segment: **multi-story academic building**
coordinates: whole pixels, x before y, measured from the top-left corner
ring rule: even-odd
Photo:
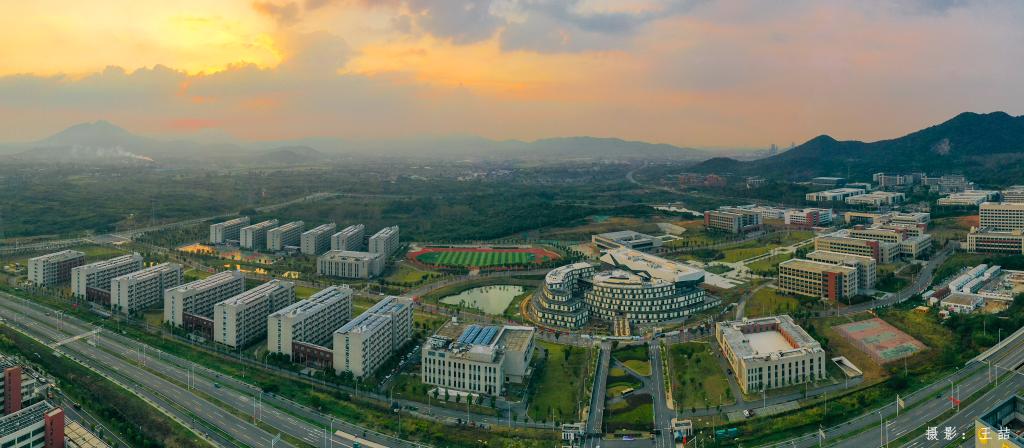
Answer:
[[[820,344],[787,315],[716,323],[716,339],[743,392],[747,394],[759,391],[785,387],[823,379],[826,375],[825,353]]]
[[[213,310],[213,319],[214,323],[213,334],[215,341],[233,348],[244,348],[253,342],[266,336],[268,316],[295,301],[294,283],[275,279],[255,287],[214,305]]]
[[[145,269],[116,277],[111,280],[110,298],[111,312],[132,315],[144,310],[162,305],[165,290],[179,286],[183,281],[183,274],[182,265],[175,263],[163,263]]]
[[[732,233],[742,233],[759,229],[762,223],[762,218],[760,213],[745,209],[733,207],[722,207],[716,210],[704,211],[704,225],[709,229],[717,230]]]
[[[334,285],[319,291],[307,299],[294,303],[271,314],[267,320],[267,347],[269,352],[285,354],[297,362],[303,362],[295,357],[295,351],[303,351],[301,347],[296,350],[295,345],[310,345],[330,349],[333,341],[332,334],[352,318],[352,289],[346,285]]]
[[[1024,185],[1015,185],[1001,191],[1001,195],[1003,203],[1024,203]]]
[[[522,384],[526,378],[534,348],[535,328],[523,326],[487,326],[461,324],[450,322],[440,328],[436,334],[427,339],[421,352],[421,381],[425,384],[445,389],[492,396],[501,396],[507,384]]]
[[[110,296],[111,280],[116,277],[140,270],[143,266],[143,257],[137,253],[133,253],[77,267],[71,270],[72,277],[71,284],[74,295],[80,298],[89,298],[106,306],[110,306]]]
[[[267,234],[269,230],[278,226],[279,221],[275,219],[264,221],[244,227],[240,230],[240,247],[251,250],[264,250],[267,246]]]
[[[356,377],[363,377],[372,374],[412,337],[412,301],[404,298],[388,296],[371,307],[336,331],[333,336],[333,368],[337,373],[350,372]]]
[[[996,231],[989,228],[982,228],[980,229],[973,229],[967,236],[967,243],[966,248],[969,252],[984,253],[1000,253],[1020,255],[1024,253],[1024,232],[1019,230],[1015,231]]]
[[[72,269],[81,266],[85,264],[85,253],[73,250],[64,250],[28,259],[28,280],[38,286],[50,286],[62,284],[70,282]]]
[[[684,264],[626,248],[607,250],[600,260],[609,268],[598,271],[582,262],[552,270],[546,277],[544,286],[538,298],[530,302],[531,310],[542,322],[561,327],[578,328],[592,319],[607,321],[622,319],[630,323],[643,323],[675,320],[718,304],[716,299],[708,295],[698,286],[704,281],[704,272]]]
[[[866,193],[864,189],[856,188],[837,188],[829,190],[809,193],[805,195],[805,201],[816,202],[843,202],[848,198],[864,194]]]
[[[378,253],[335,250],[331,250],[317,258],[317,271],[318,275],[331,277],[368,279],[377,276],[383,271],[385,259],[384,255]]]
[[[785,293],[828,299],[836,302],[856,296],[858,288],[857,268],[843,265],[800,259],[792,259],[778,264],[778,290]]]
[[[793,225],[810,227],[829,226],[833,223],[833,213],[832,209],[814,208],[806,208],[804,209],[794,209],[786,210],[783,215],[784,223],[788,225]]]
[[[858,288],[858,293],[865,293],[874,289],[877,279],[877,262],[871,257],[833,252],[815,250],[805,255],[808,260],[839,265],[854,267],[857,271]]]
[[[545,277],[545,282],[540,294],[531,301],[531,305],[541,323],[551,326],[574,329],[584,326],[589,320],[589,310],[582,298],[586,289],[590,288],[589,284],[595,272],[594,267],[585,262],[578,262],[556,268],[548,272]]]
[[[302,254],[317,256],[331,249],[331,236],[336,228],[336,224],[332,223],[323,224],[301,234],[300,250]]]
[[[980,221],[980,227],[987,228],[998,231],[1005,231],[1024,230],[1024,203],[1001,203],[987,202],[980,205],[979,211]]]
[[[815,250],[835,252],[871,257],[879,263],[890,263],[899,252],[899,248],[898,244],[882,242],[875,240],[858,239],[847,236],[840,231],[839,233],[832,234],[815,238]]]
[[[845,202],[850,205],[864,205],[877,207],[884,205],[891,205],[901,203],[905,200],[905,194],[896,192],[878,191],[852,196],[845,199]]]
[[[385,259],[395,252],[399,247],[399,226],[392,226],[390,227],[385,227],[369,238],[368,243],[368,252],[382,254]]]
[[[163,321],[177,327],[184,327],[188,329],[194,329],[212,336],[213,326],[212,318],[214,305],[239,294],[245,291],[245,280],[243,274],[238,271],[224,271],[214,275],[166,290],[164,296],[164,317]]]
[[[349,226],[337,233],[331,236],[331,250],[350,251],[360,251],[364,249],[365,227],[362,223]]]
[[[7,448],[65,448],[65,416],[62,409],[54,406],[47,401],[40,401],[32,405],[10,414],[0,417],[0,447]]]
[[[36,381],[34,377],[25,372],[24,368],[13,359],[0,355],[0,393],[0,415],[7,415],[18,411],[42,399],[45,393],[45,388]]]
[[[223,244],[231,240],[239,240],[241,229],[249,225],[250,221],[250,217],[244,216],[223,222],[210,225],[210,238],[209,240],[211,244]]]
[[[268,230],[266,235],[267,243],[266,250],[273,252],[284,250],[288,246],[299,246],[304,227],[304,221],[293,221],[278,227]]]

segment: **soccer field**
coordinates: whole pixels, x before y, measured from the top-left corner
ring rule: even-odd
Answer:
[[[418,256],[417,260],[423,263],[434,265],[474,267],[482,267],[512,265],[520,265],[532,263],[535,259],[534,254],[526,252],[501,252],[467,251],[438,251],[425,253]]]

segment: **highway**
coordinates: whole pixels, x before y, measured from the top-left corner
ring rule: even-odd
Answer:
[[[989,362],[1003,373],[1009,370],[1016,370],[1024,361],[1024,336],[1017,339],[993,352],[987,361],[973,362],[948,376],[904,397],[908,409],[901,410],[897,418],[895,399],[891,403],[824,430],[827,444],[831,440],[841,439],[833,446],[859,448],[882,445],[885,440],[894,440],[922,427],[936,419],[951,408],[950,384],[954,395],[959,394],[960,399],[965,399],[990,383]],[[812,447],[819,444],[817,432],[767,446],[775,447]],[[996,393],[1003,392],[1011,394],[1024,383],[1022,375],[1013,375],[1005,383],[1001,382]],[[954,420],[962,427],[964,418],[973,423],[973,417],[978,411],[973,405],[959,411]],[[993,367],[991,379],[995,380],[995,367]],[[979,406],[991,406],[992,400]],[[944,426],[936,423],[931,426]]]
[[[193,412],[204,421],[213,422],[230,436],[248,446],[269,446],[273,435],[251,423],[251,418],[241,418],[236,415],[256,416],[263,423],[312,446],[326,446],[329,428],[358,436],[384,446],[407,447],[422,446],[411,442],[401,441],[330,417],[279,397],[261,392],[249,384],[221,375],[187,361],[145,346],[136,341],[108,332],[101,332],[95,336],[66,343],[60,349],[75,352],[79,362],[112,376],[122,376],[141,386],[148,398],[168,397],[160,406],[169,412],[183,407],[183,422],[191,418],[185,410]],[[50,309],[1,293],[0,309],[14,318],[19,327],[44,341],[60,341],[91,331],[95,327],[66,315],[59,324],[56,315],[45,315]],[[352,447],[352,439],[336,433],[332,438],[335,446]],[[219,402],[233,412],[226,412],[214,402]],[[280,440],[275,446],[289,446]],[[190,383],[194,391],[185,390]],[[223,446],[234,445],[221,440]]]
[[[603,432],[604,403],[606,394],[607,376],[610,363],[611,349],[612,347],[610,342],[605,341],[600,344],[599,362],[598,362],[595,374],[595,384],[592,390],[590,409],[586,426],[587,440],[586,447],[600,446],[600,437]]]

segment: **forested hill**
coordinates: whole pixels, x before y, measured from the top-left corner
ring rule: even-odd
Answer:
[[[1002,112],[984,114],[963,113],[943,123],[894,139],[867,143],[859,141],[838,141],[826,135],[819,136],[782,154],[749,162],[742,162],[726,158],[714,158],[697,165],[692,170],[699,172],[712,172],[721,174],[756,175],[792,180],[831,175],[864,179],[876,172],[900,172],[923,171],[931,174],[962,173],[976,181],[998,185],[1024,182],[1024,116],[1015,117]]]

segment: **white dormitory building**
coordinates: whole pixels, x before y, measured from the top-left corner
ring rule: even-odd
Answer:
[[[421,379],[424,384],[475,394],[498,396],[502,394],[506,384],[522,384],[529,374],[534,345],[535,328],[525,326],[486,326],[461,324],[450,322],[440,328],[436,334],[428,338],[421,352]]]
[[[76,297],[83,298],[87,297],[91,290],[97,290],[109,295],[112,279],[116,277],[140,270],[143,266],[143,257],[137,253],[119,256],[109,259],[80,266],[72,269],[71,274],[72,291]]]
[[[335,250],[331,250],[317,258],[317,275],[333,277],[366,279],[378,276],[384,270],[385,256],[379,253]]]
[[[288,247],[296,247],[300,245],[302,235],[304,227],[304,221],[293,221],[278,227],[268,230],[266,235],[267,243],[267,250],[273,252],[281,251]]]
[[[171,263],[163,263],[142,270],[119,276],[111,280],[110,294],[111,298],[111,312],[132,315],[146,309],[157,307],[163,304],[164,290],[179,286],[183,281],[183,272],[181,264]]]
[[[870,193],[852,196],[845,199],[845,202],[850,205],[858,205],[877,206],[898,204],[904,202],[905,198],[904,193],[881,191],[876,191]]]
[[[164,322],[176,327],[184,327],[186,315],[195,316],[211,319],[214,305],[244,292],[245,288],[245,280],[243,274],[238,271],[224,271],[213,275],[166,290],[164,294]]]
[[[210,236],[209,240],[211,244],[223,244],[229,241],[235,240],[239,240],[240,234],[242,228],[248,226],[250,222],[250,218],[246,216],[219,223],[212,224],[210,227]]]
[[[267,348],[269,352],[283,354],[293,358],[293,347],[300,344],[313,345],[329,349],[333,342],[332,337],[333,333],[351,319],[353,290],[347,285],[335,285],[321,290],[304,300],[294,303],[271,314],[267,319]]]
[[[999,195],[999,191],[985,190],[970,190],[951,194],[946,197],[938,199],[936,204],[940,206],[978,206],[985,202],[998,199]]]
[[[331,236],[330,247],[331,250],[349,251],[360,251],[364,249],[365,227],[363,224],[351,225]]]
[[[223,301],[215,304],[213,308],[213,335],[215,341],[233,348],[242,348],[265,336],[267,331],[267,319],[270,314],[294,302],[294,283],[282,280],[274,279]]]
[[[336,224],[332,223],[323,224],[301,234],[300,250],[302,254],[317,256],[331,249],[331,237],[336,228]]]
[[[412,300],[393,296],[388,296],[334,332],[333,337],[333,367],[336,373],[350,372],[356,377],[364,377],[372,374],[412,337]]]
[[[758,391],[779,388],[820,380],[826,378],[825,353],[820,344],[787,315],[716,323],[715,336],[743,392],[747,394]]]
[[[816,202],[842,202],[851,197],[865,194],[865,190],[857,188],[838,188],[834,189],[809,193],[805,195],[805,201]]]
[[[385,227],[369,238],[368,243],[368,250],[369,252],[383,255],[385,259],[395,252],[399,247],[399,226],[392,226],[390,227]]]
[[[32,258],[28,262],[28,280],[38,286],[49,286],[67,283],[71,281],[71,272],[73,268],[81,266],[85,264],[85,253],[73,250],[64,250]]]
[[[267,246],[267,231],[277,226],[278,221],[274,218],[243,227],[238,233],[238,245],[244,249],[255,250],[264,250]]]

